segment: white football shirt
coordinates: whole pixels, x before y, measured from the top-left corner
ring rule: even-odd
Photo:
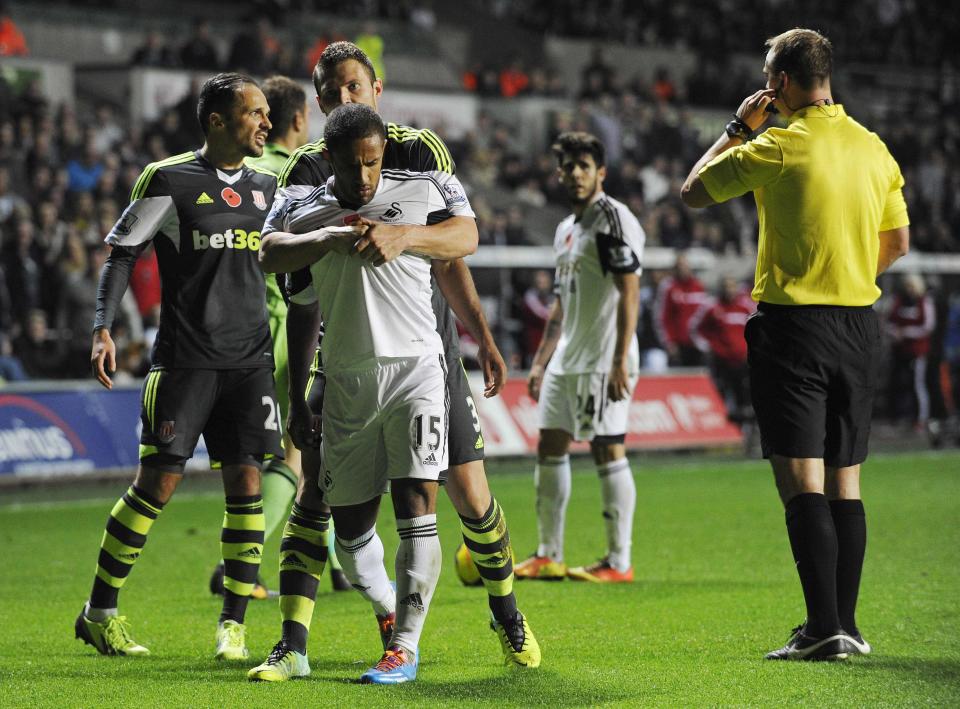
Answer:
[[[613,279],[615,273],[640,273],[645,234],[638,221],[625,205],[601,192],[577,221],[572,213],[557,226],[554,247],[557,265],[555,289],[563,309],[561,337],[548,366],[549,371],[558,374],[604,373],[610,370],[616,343],[617,308],[620,296]],[[639,350],[636,333],[633,333],[628,353],[628,371],[635,374],[639,369]]]
[[[325,327],[321,348],[325,371],[330,372],[371,368],[380,358],[413,357],[444,353],[431,302],[431,258],[408,252],[377,268],[358,256],[330,252],[311,266],[312,285],[292,296],[292,301],[299,304],[318,302]],[[416,172],[384,169],[372,201],[358,209],[341,206],[333,193],[335,176],[319,187],[295,185],[279,191],[262,232],[264,236],[272,232],[304,233],[326,226],[340,226],[351,223],[358,216],[386,224],[430,225],[455,216],[474,216],[461,184],[454,176],[444,172]]]

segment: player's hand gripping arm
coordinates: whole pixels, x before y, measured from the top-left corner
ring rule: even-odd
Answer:
[[[366,231],[366,227],[357,223],[347,226],[325,227],[301,234],[295,234],[279,231],[271,232],[263,236],[260,244],[259,261],[262,270],[267,273],[290,273],[313,264],[332,250],[347,254],[357,241]]]
[[[362,218],[357,222],[368,227],[367,232],[357,241],[356,250],[361,257],[379,266],[395,258],[405,251],[413,252],[436,259],[446,260],[464,257],[475,252],[478,244],[478,231],[475,218],[466,216],[454,216],[432,225],[392,225],[375,222]]]
[[[456,315],[479,344],[478,358],[484,375],[484,397],[489,398],[495,396],[503,387],[506,377],[506,365],[497,347],[485,317],[471,273],[463,260],[459,258],[447,261],[433,260],[432,269],[442,293]]]
[[[636,273],[613,274],[615,284],[620,296],[617,309],[617,325],[616,342],[607,389],[608,396],[611,401],[619,401],[631,395],[627,362],[630,345],[636,331],[639,312],[639,297],[640,279]]]
[[[320,323],[320,316],[318,304],[302,305],[292,302],[288,306],[286,329],[288,346],[289,394],[289,408],[287,429],[295,446],[300,450],[318,447],[320,438],[320,417],[313,415],[306,402],[306,391],[310,367],[318,339]]]
[[[538,400],[543,377],[546,366],[553,354],[560,339],[563,316],[563,311],[560,299],[556,298],[545,326],[543,334],[533,359],[528,377],[528,393],[534,400]]]
[[[108,256],[100,276],[97,294],[96,311],[92,342],[91,359],[91,373],[106,389],[112,389],[111,376],[116,368],[116,348],[110,333],[116,314],[129,283],[133,269],[139,255],[143,248],[114,246]]]

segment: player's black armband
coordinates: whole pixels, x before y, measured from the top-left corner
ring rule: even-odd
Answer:
[[[130,280],[136,262],[145,245],[134,247],[114,246],[108,256],[103,268],[98,285],[95,320],[93,330],[108,329],[112,327],[117,311]]]
[[[597,233],[597,246],[600,263],[604,273],[632,273],[637,271],[640,267],[639,259],[631,247],[621,239],[607,233]]]

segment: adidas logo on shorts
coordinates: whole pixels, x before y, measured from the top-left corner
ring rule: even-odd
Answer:
[[[425,465],[438,465],[438,462],[436,458],[434,453],[430,453],[430,455],[425,459],[421,462]]]

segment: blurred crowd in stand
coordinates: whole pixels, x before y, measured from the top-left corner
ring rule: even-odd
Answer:
[[[839,60],[855,57],[857,61],[938,67],[943,61],[956,60],[956,39],[960,25],[960,7],[955,3],[922,2],[914,0],[871,0],[840,4],[831,0],[809,0],[801,4],[775,0],[724,0],[720,2],[677,2],[673,0],[647,0],[641,3],[618,0],[597,0],[587,3],[577,0],[503,0],[491,4],[501,18],[522,23],[528,29],[562,36],[687,49],[713,59],[744,51],[744,37],[771,37],[786,28],[798,26],[820,28],[833,40]]]
[[[133,185],[145,164],[201,145],[195,114],[198,86],[148,126],[132,122],[119,107],[100,102],[51,107],[34,83],[16,91],[0,76],[0,380],[86,377],[97,279],[108,250],[102,240],[125,206]],[[676,78],[667,67],[654,70],[651,80],[625,79],[598,48],[582,68],[579,86],[562,86],[551,69],[508,60],[507,74],[480,69],[467,89],[506,98],[536,95],[557,97],[542,144],[531,150],[523,131],[482,109],[475,130],[458,138],[433,125],[448,142],[478,217],[482,245],[551,245],[554,225],[566,209],[549,146],[558,132],[574,129],[596,133],[608,148],[606,192],[627,204],[642,221],[649,246],[706,249],[720,255],[753,257],[756,236],[755,209],[748,199],[735,200],[714,210],[694,214],[676,198],[686,170],[716,135],[699,124],[689,106],[710,102],[695,100],[702,77]],[[682,256],[672,271],[645,271],[639,332],[645,369],[658,370],[670,366],[709,366],[734,418],[743,422],[750,412],[742,328],[753,308],[748,284],[719,273],[704,274],[705,287]],[[955,281],[930,281],[911,275],[900,280],[888,276],[882,303],[888,343],[883,412],[890,420],[926,429],[937,440],[946,435],[945,421],[960,408],[960,296]],[[954,118],[957,101],[948,97],[922,124],[896,115],[865,122],[882,135],[904,171],[914,250],[960,253],[960,125]],[[304,79],[327,42],[341,37],[334,32],[292,52],[275,39],[270,22],[261,18],[236,38],[229,56],[218,54],[208,22],[197,20],[182,43],[171,47],[161,35],[150,35],[131,60],[138,65],[191,67],[205,73],[229,67],[265,75],[279,70]],[[527,367],[552,303],[552,272],[529,269],[485,269],[475,273],[481,292],[497,299],[489,317],[512,368]],[[114,337],[118,345],[120,379],[144,375],[159,314],[159,277],[154,254],[149,249],[138,262]],[[730,109],[756,85],[756,77],[743,77],[741,85],[730,84],[723,104]],[[383,40],[370,25],[355,39],[382,62]],[[526,21],[544,3],[522,2],[495,6]],[[435,20],[428,14],[412,21],[431,27]],[[571,13],[596,11],[581,3]],[[469,359],[472,344],[465,338],[464,351]],[[629,15],[630,3],[614,4]],[[6,17],[0,1],[0,30]],[[663,14],[675,13],[663,2]]]

